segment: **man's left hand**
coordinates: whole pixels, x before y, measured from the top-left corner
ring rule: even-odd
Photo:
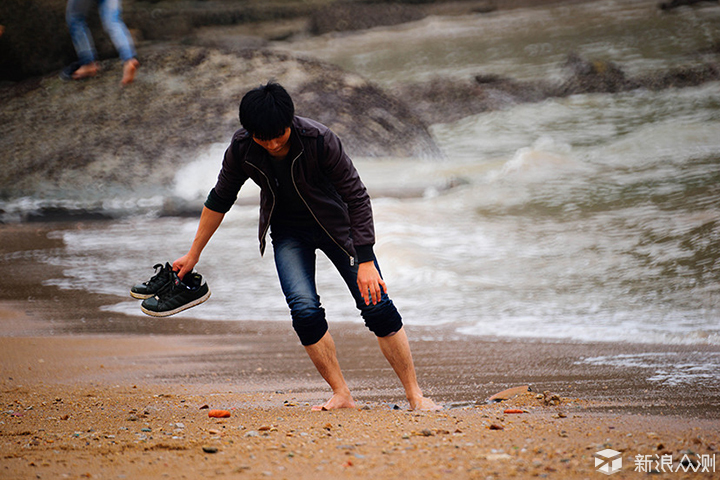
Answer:
[[[361,293],[367,306],[371,303],[374,305],[379,301],[383,292],[387,293],[387,288],[385,283],[380,274],[375,266],[374,262],[370,261],[359,264],[358,269],[357,283]]]

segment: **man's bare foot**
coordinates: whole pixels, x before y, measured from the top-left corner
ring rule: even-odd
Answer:
[[[323,405],[317,405],[312,407],[311,411],[324,411],[343,408],[356,408],[356,405],[352,397],[348,393],[348,395],[335,394]]]
[[[134,58],[126,61],[123,66],[123,77],[121,83],[123,85],[127,85],[133,82],[136,74],[136,72],[139,66],[139,62]]]
[[[442,410],[442,406],[437,405],[434,401],[429,398],[425,397],[421,397],[417,399],[409,399],[410,405],[410,410],[429,411],[437,411]]]
[[[99,70],[98,64],[95,62],[94,62],[80,66],[72,75],[73,80],[79,80],[96,76]]]

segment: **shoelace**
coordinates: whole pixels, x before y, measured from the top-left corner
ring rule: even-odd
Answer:
[[[156,295],[159,299],[160,297],[174,295],[176,292],[190,290],[195,290],[198,286],[191,285],[186,283],[178,277],[176,272],[171,271],[170,276],[170,280],[160,287]],[[186,275],[192,275],[191,273]]]
[[[146,284],[147,285],[149,285],[155,282],[160,279],[160,276],[164,274],[165,270],[165,266],[163,264],[159,263],[153,266],[155,270],[155,275],[150,278]]]
[[[173,271],[170,275],[170,279],[161,286],[155,294],[158,298],[162,298],[173,292],[178,288],[180,284],[182,284],[181,280],[177,276],[177,274]]]

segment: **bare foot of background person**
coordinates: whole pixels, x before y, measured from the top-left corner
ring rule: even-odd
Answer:
[[[125,62],[123,66],[123,77],[121,81],[122,85],[127,85],[133,82],[136,74],[137,69],[139,66],[139,61],[133,58]]]
[[[96,76],[99,70],[98,64],[95,62],[89,64],[83,65],[74,72],[72,76],[73,80],[79,80]]]

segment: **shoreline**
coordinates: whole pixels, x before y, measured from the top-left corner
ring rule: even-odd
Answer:
[[[0,417],[1,479],[50,478],[296,478],[394,478],[404,474],[419,478],[527,478],[532,476],[585,479],[595,475],[594,454],[607,448],[622,452],[623,466],[615,478],[636,478],[636,455],[661,455],[682,470],[683,454],[697,462],[708,461],[720,447],[720,422],[716,391],[649,383],[642,370],[593,365],[578,360],[591,356],[651,352],[719,352],[719,347],[564,342],[466,337],[446,327],[407,327],[420,382],[425,394],[446,406],[441,412],[410,412],[399,384],[371,335],[361,324],[330,322],[341,364],[359,408],[327,412],[311,412],[310,407],[326,400],[330,393],[300,346],[288,322],[216,322],[195,320],[184,314],[164,319],[117,314],[99,309],[118,297],[89,295],[41,284],[55,267],[38,263],[33,252],[63,247],[45,234],[60,225],[12,225],[0,230],[0,259],[5,274],[0,278]],[[504,389],[530,383],[533,391],[499,403],[486,404],[487,397]],[[678,471],[673,478],[710,478],[711,474]],[[229,419],[209,418],[209,409],[229,410]],[[78,223],[68,227],[88,228],[93,225]]]
[[[51,300],[32,300],[22,312],[23,301],[0,301],[0,356],[4,385],[81,382],[109,384],[190,385],[199,388],[230,388],[240,394],[289,390],[308,396],[319,404],[330,393],[302,349],[289,323],[268,321],[242,322],[198,320],[185,315],[168,318],[124,315],[101,311],[89,312],[90,307],[67,309],[67,305],[86,301],[82,293],[45,287],[53,292]],[[426,394],[451,409],[482,405],[493,393],[519,385],[529,385],[535,395],[548,392],[585,401],[587,410],[638,415],[665,415],[686,418],[720,420],[717,404],[720,393],[711,387],[690,391],[687,384],[668,385],[648,379],[654,372],[642,367],[602,365],[583,361],[588,358],[636,355],[669,355],[681,360],[683,355],[720,354],[720,347],[708,345],[669,345],[599,342],[593,343],[544,339],[489,338],[460,335],[446,326],[435,328],[406,325],[421,386]],[[380,352],[373,336],[361,324],[331,321],[330,327],[337,345],[339,359],[356,400],[406,406],[402,388]]]
[[[50,276],[62,277],[62,269],[37,261],[37,252],[64,248],[61,240],[47,232],[64,228],[93,228],[93,222],[66,223],[6,225],[0,232],[0,257],[5,275],[0,276],[0,341],[3,371],[9,370],[13,360],[64,348],[61,338],[81,344],[105,343],[123,345],[122,354],[117,357],[118,369],[144,369],[133,356],[160,367],[147,381],[168,384],[213,384],[215,376],[225,378],[224,383],[265,385],[272,391],[302,386],[302,390],[315,393],[319,402],[328,391],[297,340],[289,322],[265,321],[211,321],[192,318],[192,311],[162,319],[141,314],[129,315],[107,311],[100,307],[117,302],[116,295],[92,295],[42,284]],[[700,418],[720,418],[718,387],[690,388],[687,384],[649,380],[656,372],[650,367],[587,361],[599,357],[660,355],[682,362],[689,356],[720,355],[720,346],[597,342],[593,343],[552,339],[531,339],[467,336],[456,332],[452,327],[406,325],[421,385],[427,394],[445,405],[464,406],[481,403],[495,392],[517,385],[531,385],[536,392],[550,391],[564,396],[599,402],[598,409]],[[373,335],[358,323],[331,321],[330,326],[347,380],[359,400],[403,403],[404,399],[396,378],[380,353]],[[103,382],[133,381],[126,372],[116,378],[107,368],[99,378]],[[98,350],[98,362],[112,351]],[[132,345],[144,345],[147,354]],[[34,351],[29,339],[37,344]]]

